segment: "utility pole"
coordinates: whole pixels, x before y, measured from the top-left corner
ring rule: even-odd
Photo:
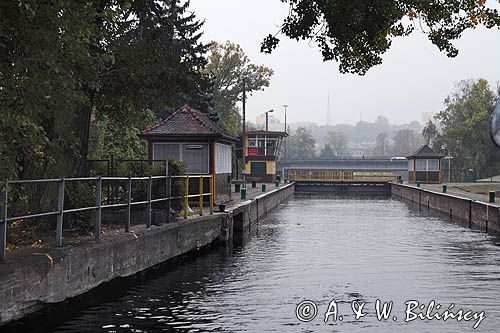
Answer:
[[[285,134],[287,134],[287,109],[288,105],[284,104],[286,105],[283,105],[284,111],[284,120],[285,130]],[[286,135],[283,139],[284,147],[284,161],[286,164],[287,158],[287,138]],[[284,177],[283,178],[284,180]]]
[[[242,103],[242,155],[242,172],[243,188],[246,188],[246,150],[245,143],[246,121],[246,82],[245,78],[243,78],[242,83],[243,92]]]

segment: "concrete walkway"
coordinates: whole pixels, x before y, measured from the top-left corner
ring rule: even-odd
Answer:
[[[247,184],[247,198],[243,200],[241,198],[240,192],[235,192],[235,186],[231,184],[231,192],[232,200],[227,203],[226,204],[229,210],[232,207],[237,206],[241,203],[245,201],[254,199],[258,196],[284,186],[288,184],[280,183],[278,188],[274,183],[266,183],[266,192],[262,192],[262,183],[257,183],[257,186],[253,189],[251,183]]]
[[[451,183],[447,184],[447,193],[450,194],[465,198],[479,201],[487,203],[489,199],[488,194],[489,191],[497,191],[496,199],[495,203],[500,203],[500,183],[494,182],[487,183],[482,181],[481,183]],[[422,188],[436,192],[442,193],[443,188],[442,184],[421,184]],[[407,185],[416,187],[416,184],[410,184],[404,183]]]

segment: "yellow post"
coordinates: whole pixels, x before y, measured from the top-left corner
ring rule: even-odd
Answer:
[[[203,185],[203,176],[200,176],[199,179],[199,195],[200,193],[199,200],[199,212],[200,216],[203,216],[203,192],[204,194]]]
[[[185,179],[185,189],[184,206],[184,219],[187,219],[188,213],[188,209],[189,191],[189,176],[186,176]]]
[[[214,175],[212,174],[209,179],[210,179],[210,212],[211,216],[213,214],[214,196],[214,178],[213,180]]]

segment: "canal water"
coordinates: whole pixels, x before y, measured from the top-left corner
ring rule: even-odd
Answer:
[[[296,198],[271,213],[246,236],[231,246],[220,246],[184,260],[147,278],[86,296],[50,312],[33,316],[27,321],[17,323],[19,330],[67,332],[437,332],[500,332],[500,245],[496,239],[485,234],[418,210],[400,201],[388,199],[306,199]],[[392,301],[392,310],[387,320],[377,320],[377,299],[382,303]],[[436,304],[430,313],[436,317],[404,321],[421,312],[423,317],[432,300]],[[435,318],[451,307],[449,312],[457,315],[457,319],[439,320]],[[407,315],[407,301],[413,301],[426,307],[411,310]],[[356,319],[352,306],[359,311],[363,303],[363,317]],[[333,314],[324,321],[329,306]],[[464,315],[461,321],[457,320],[460,308]],[[485,316],[475,330],[481,314]]]

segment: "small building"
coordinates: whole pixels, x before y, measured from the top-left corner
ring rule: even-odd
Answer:
[[[442,175],[442,160],[443,156],[435,152],[429,147],[427,145],[423,145],[414,153],[407,157],[408,163],[409,182],[416,183],[418,180],[422,183],[441,183]]]
[[[276,177],[276,161],[279,156],[281,149],[281,145],[283,138],[289,135],[285,132],[258,130],[256,131],[247,131],[243,137],[243,144],[246,163],[245,172],[247,180],[269,183],[275,182]]]
[[[213,175],[215,191],[215,204],[230,200],[231,196],[230,184],[232,171],[232,147],[238,140],[216,124],[207,114],[185,105],[178,110],[172,113],[169,117],[157,124],[142,131],[139,136],[148,141],[148,155],[151,163],[159,162],[169,158],[184,162],[186,169],[185,174]],[[208,177],[204,184],[204,188],[209,188],[209,182]]]

